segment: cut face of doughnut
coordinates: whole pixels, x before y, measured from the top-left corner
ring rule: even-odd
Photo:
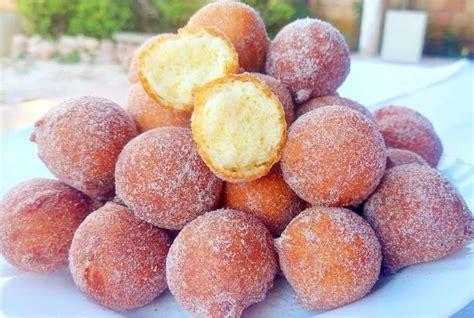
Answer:
[[[177,36],[164,37],[158,40],[141,54],[139,58],[139,79],[148,95],[161,105],[172,109],[184,111],[193,111],[193,94],[197,88],[215,79],[238,71],[239,67],[237,54],[232,44],[224,35],[213,29],[186,29],[180,30]]]
[[[209,83],[197,91],[194,100],[195,108],[192,118],[192,130],[200,155],[209,167],[221,178],[228,181],[247,181],[254,180],[266,174],[270,169],[280,158],[282,148],[286,139],[286,125],[285,116],[282,104],[274,94],[256,78],[248,74],[226,76]]]

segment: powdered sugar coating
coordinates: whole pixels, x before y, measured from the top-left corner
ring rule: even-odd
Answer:
[[[163,37],[169,37],[173,35],[174,34],[168,33],[162,33],[164,34],[159,34],[152,37],[142,43],[135,51],[131,60],[131,62],[128,73],[128,81],[132,84],[138,83],[139,82],[138,71],[138,62],[140,54],[147,49],[154,43]]]
[[[33,179],[21,183],[13,188],[5,195],[0,204],[0,252],[13,266],[22,271],[45,273],[59,269],[66,266],[68,261],[68,253],[74,233],[79,225],[93,209],[93,201],[82,193],[57,180],[43,179]]]
[[[268,75],[257,73],[251,73],[251,75],[255,77],[261,81],[275,94],[282,104],[285,112],[285,117],[288,128],[295,120],[295,115],[294,104],[289,90],[287,86],[275,78]]]
[[[347,44],[338,30],[328,23],[314,18],[298,19],[285,26],[276,36],[269,47],[266,64],[266,73],[278,79],[288,86],[297,103],[302,103],[313,97],[329,95],[337,90],[349,73],[350,67],[350,52]]]
[[[277,268],[277,258],[270,232],[255,218],[242,212],[226,209],[222,209],[207,213],[185,226],[173,243],[168,254],[166,268],[168,285],[171,292],[183,307],[197,317],[239,317],[244,309],[253,303],[262,301],[265,297],[266,292],[272,287]]]
[[[346,206],[357,205],[367,198],[377,186],[382,177],[385,170],[386,156],[383,138],[375,124],[359,112],[342,106],[327,106],[312,111],[298,118],[289,130],[287,141],[283,153],[281,163],[284,179],[300,198],[314,205],[333,206]]]
[[[283,178],[280,167],[276,164],[267,175],[251,182],[237,183],[225,183],[223,194],[223,203],[224,207],[248,213],[254,216],[264,223],[274,236],[279,236],[284,229],[293,218],[302,210],[303,202],[291,189],[286,183]]]
[[[296,292],[298,301],[306,308],[315,309],[329,309],[341,306],[360,299],[368,293],[378,279],[382,260],[381,247],[374,232],[367,222],[350,210],[343,208],[314,207],[301,212],[288,226],[276,242],[281,269],[289,282]]]
[[[93,198],[112,197],[114,192],[114,169],[118,155],[127,142],[137,135],[136,128],[130,116],[117,104],[104,98],[91,96],[83,96],[69,99],[56,106],[35,123],[31,140],[37,143],[39,156],[52,173],[61,181],[83,192]]]
[[[90,214],[77,230],[72,243],[69,257],[71,273],[75,283],[82,292],[102,305],[115,310],[126,310],[143,306],[151,301],[166,289],[165,262],[171,240],[166,232],[143,222],[135,217],[130,209],[108,202],[105,206]]]
[[[427,118],[414,110],[400,106],[388,106],[373,112],[378,126],[384,137],[387,147],[406,149],[415,152],[426,160],[431,167],[436,167],[443,152],[443,147],[440,139],[434,130],[433,126]]]
[[[216,1],[208,4],[197,11],[189,20],[187,26],[193,28],[212,27],[223,33],[233,44],[239,56],[239,64],[245,71],[254,72],[263,71],[269,42],[264,22],[256,11],[251,7],[241,2],[235,1]]]
[[[414,152],[405,149],[389,148],[387,150],[387,160],[386,169],[405,164],[417,163],[418,164],[429,166],[429,164],[420,156]]]
[[[169,126],[184,127],[190,128],[191,114],[187,112],[174,111],[168,108],[166,108],[158,104],[148,96],[140,83],[135,83],[130,89],[128,97],[128,104],[127,109],[134,121],[139,131],[142,132],[156,128]]]
[[[352,109],[360,112],[366,116],[372,121],[375,122],[375,120],[372,114],[366,107],[359,103],[350,99],[338,96],[328,95],[329,96],[318,97],[311,99],[298,107],[297,112],[297,118],[308,112],[315,109],[327,106],[331,106],[335,105],[348,107]]]
[[[117,194],[136,215],[147,222],[166,229],[181,229],[184,225],[202,214],[215,208],[219,202],[222,185],[222,181],[216,177],[200,158],[189,128],[163,127],[145,132],[130,142],[121,153],[116,166],[116,186]]]
[[[383,266],[388,272],[393,273],[404,267],[414,264],[432,261],[443,257],[462,247],[465,243],[473,238],[473,220],[470,211],[459,193],[450,183],[447,178],[438,171],[430,167],[417,164],[408,164],[395,167],[387,171],[379,187],[365,203],[363,216],[373,227],[382,245],[383,257]]]

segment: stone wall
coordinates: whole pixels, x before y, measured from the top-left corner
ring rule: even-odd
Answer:
[[[385,0],[386,9],[398,9],[406,5],[413,10],[424,10],[428,12],[428,22],[424,53],[434,55],[456,55],[463,54],[473,57],[474,53],[474,0],[413,0],[409,1],[399,0]],[[360,26],[359,21],[360,16],[358,10],[361,6],[362,0],[308,0],[310,11],[313,16],[319,17],[330,22],[340,29],[347,39],[353,49],[357,47],[358,38]]]

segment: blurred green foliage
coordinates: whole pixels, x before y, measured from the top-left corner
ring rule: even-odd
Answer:
[[[242,0],[246,3],[257,10],[260,14],[265,22],[269,35],[272,39],[283,26],[287,24],[295,18],[296,13],[296,9],[295,5],[292,1],[278,0]]]
[[[186,24],[189,17],[202,6],[209,2],[209,0],[78,0],[17,0],[19,11],[26,23],[26,29],[29,34],[38,34],[47,38],[55,37],[65,34],[81,34],[98,38],[111,38],[115,32],[122,30],[131,30],[149,32],[162,32],[175,31]],[[256,9],[261,15],[267,26],[268,34],[272,37],[286,24],[295,18],[309,15],[307,0],[242,0]]]
[[[17,6],[19,11],[23,18],[25,31],[29,34],[38,34],[46,38],[56,37],[64,33],[67,28],[69,20],[75,7],[77,0],[17,0]]]
[[[135,21],[135,17],[131,9],[133,0],[17,0],[18,9],[23,18],[25,28],[28,34],[38,34],[46,38],[53,38],[65,34],[81,34],[98,38],[110,38],[116,32],[125,29],[134,27]]]
[[[171,0],[154,0],[154,6],[157,13],[158,18],[155,25],[156,31],[163,32],[175,32],[179,28],[184,26],[191,15],[204,5],[210,1],[206,0],[181,1]]]
[[[70,17],[68,29],[68,33],[74,35],[81,34],[98,38],[110,38],[118,31],[132,28],[135,24],[135,17],[132,12],[131,7],[133,0],[76,0],[77,4],[74,9],[73,15]]]

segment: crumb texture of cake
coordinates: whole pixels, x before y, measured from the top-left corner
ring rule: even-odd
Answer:
[[[198,88],[213,80],[229,74],[235,73],[239,70],[238,56],[231,42],[221,33],[213,29],[200,28],[196,29],[185,28],[179,30],[178,35],[161,38],[140,54],[139,61],[139,78],[147,94],[159,104],[172,109],[191,112],[193,108],[193,95]]]
[[[276,96],[256,78],[248,74],[232,75],[213,81],[198,91],[195,100],[195,110],[192,117],[192,132],[201,156],[211,169],[221,178],[228,181],[250,181],[267,174],[273,165],[280,159],[281,153],[286,137],[286,124],[283,106]]]

